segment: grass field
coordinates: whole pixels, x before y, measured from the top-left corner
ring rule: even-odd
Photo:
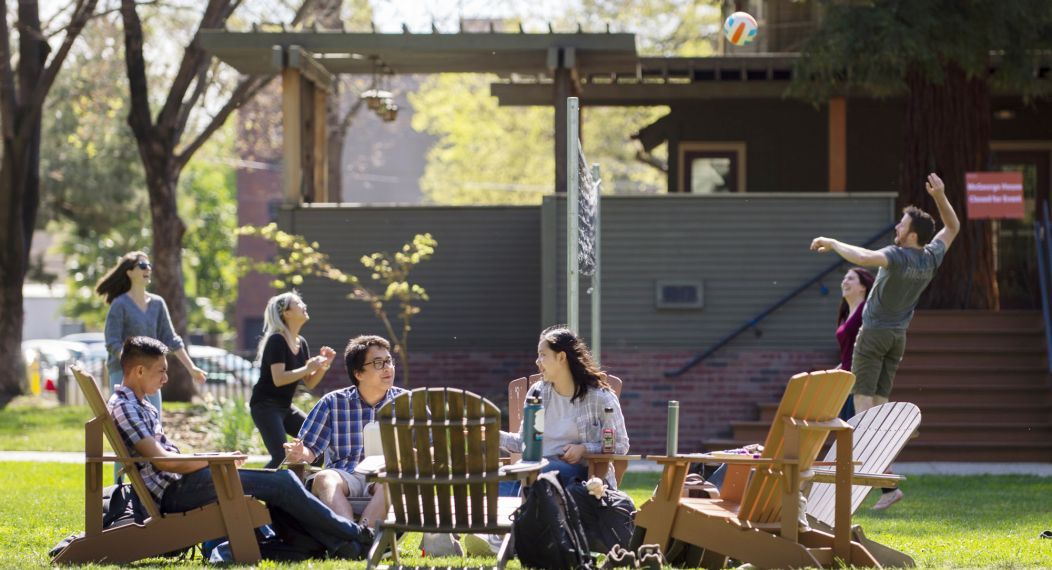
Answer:
[[[884,514],[867,511],[877,495],[871,496],[856,518],[872,538],[912,554],[922,568],[1052,568],[1052,540],[1040,540],[1037,535],[1052,526],[1052,478],[1017,476],[913,476],[903,485],[908,497]],[[48,566],[47,551],[64,536],[83,529],[83,466],[63,464],[0,463],[0,550],[0,568],[40,568]],[[492,559],[420,559],[415,556],[418,537],[410,535],[400,544],[408,565],[465,567],[494,564]],[[656,481],[657,473],[628,473],[624,486],[638,503],[648,496]],[[317,561],[294,566],[264,563],[263,567],[346,568],[349,563]],[[190,567],[204,564],[199,560],[190,562],[154,560],[136,566]],[[364,567],[364,563],[354,563],[351,567]]]

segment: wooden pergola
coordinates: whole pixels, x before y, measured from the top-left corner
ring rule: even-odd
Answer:
[[[203,30],[200,35],[203,48],[244,74],[283,76],[284,172],[285,197],[288,202],[324,202],[340,198],[327,196],[325,104],[336,74],[372,75],[454,73],[493,73],[500,79],[491,86],[491,93],[505,106],[554,106],[556,191],[566,191],[566,97],[579,96],[581,106],[647,106],[716,99],[777,99],[784,93],[792,78],[796,54],[770,54],[684,58],[641,57],[637,54],[634,33],[583,33],[463,32],[447,34],[350,33],[339,31],[241,31]],[[830,103],[829,189],[842,191],[846,184],[846,106],[840,98]],[[637,135],[647,151],[661,142],[648,135],[657,130],[645,128]],[[679,185],[670,184],[669,191],[681,190]]]

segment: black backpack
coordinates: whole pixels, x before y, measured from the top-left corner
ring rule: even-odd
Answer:
[[[592,551],[607,553],[617,544],[628,549],[635,527],[634,519],[635,505],[631,498],[622,491],[607,488],[601,499],[591,495],[584,483],[578,482],[567,487],[567,493],[573,500],[579,512],[580,518]]]
[[[594,562],[576,505],[560,484],[556,472],[541,473],[535,482],[528,488],[523,504],[512,514],[512,533],[517,557],[524,567],[552,570],[592,569]]]

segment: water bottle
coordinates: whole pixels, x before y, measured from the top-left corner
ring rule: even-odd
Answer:
[[[602,437],[602,454],[613,454],[614,450],[615,438],[613,426],[613,407],[606,407],[604,410]]]
[[[524,449],[522,457],[523,461],[540,461],[542,456],[543,426],[543,409],[541,399],[535,395],[527,398],[524,410],[523,435]]]

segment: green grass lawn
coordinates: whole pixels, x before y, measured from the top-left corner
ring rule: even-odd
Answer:
[[[64,406],[42,407],[37,403],[32,402],[25,405],[12,405],[0,410],[0,450],[7,451],[84,451],[84,423],[93,417],[87,406]],[[189,403],[165,402],[165,410],[177,410],[189,407]]]
[[[854,518],[872,538],[911,554],[923,568],[1052,568],[1052,541],[1037,538],[1042,531],[1052,527],[1052,478],[1017,476],[983,476],[971,477],[913,476],[903,485],[907,498],[885,513],[873,513],[867,509],[876,500],[875,492]],[[62,537],[83,529],[83,466],[64,464],[0,463],[0,568],[47,567],[46,552]],[[647,497],[656,481],[657,473],[628,473],[624,485],[638,503]],[[421,559],[408,555],[403,561],[408,564],[461,567],[493,564],[493,559]],[[294,566],[300,568],[363,568],[365,563],[320,562]],[[200,561],[184,563],[156,559],[136,566],[202,566]],[[418,536],[409,535],[402,541],[402,553],[415,555]],[[293,567],[264,563],[262,567]]]

